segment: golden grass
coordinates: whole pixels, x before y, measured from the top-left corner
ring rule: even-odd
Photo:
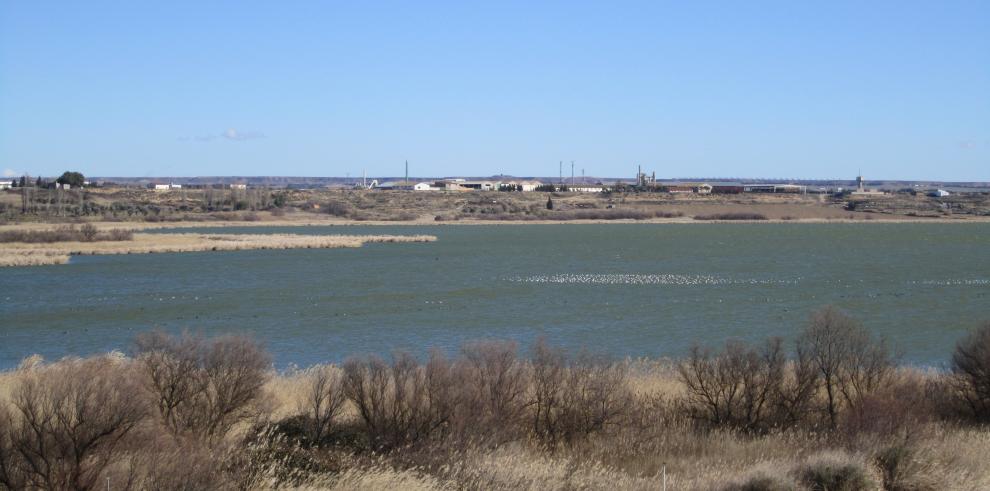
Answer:
[[[252,234],[135,234],[132,241],[62,242],[45,244],[7,243],[0,245],[0,266],[23,266],[61,264],[68,262],[69,256],[77,255],[138,254],[184,252],[228,251],[267,249],[333,248],[360,247],[366,243],[430,242],[437,240],[435,236],[421,235],[378,235],[370,236],[346,235]]]
[[[966,427],[942,423],[922,423],[905,434],[860,436],[852,440],[837,440],[832,436],[808,430],[774,432],[759,437],[728,431],[700,431],[686,423],[662,426],[620,428],[551,452],[529,442],[519,441],[497,446],[472,446],[430,464],[410,465],[408,459],[422,449],[399,449],[398,457],[380,456],[362,458],[346,453],[334,457],[339,464],[336,471],[314,471],[292,489],[371,490],[390,489],[433,490],[474,489],[494,490],[659,489],[664,467],[669,490],[733,489],[756,477],[766,478],[794,489],[806,489],[797,482],[801,470],[818,463],[827,462],[858,467],[880,489],[881,472],[876,459],[887,447],[901,445],[912,450],[901,471],[898,489],[990,489],[990,467],[986,466],[990,448],[990,430],[980,427]],[[298,413],[314,372],[328,367],[323,365],[273,374],[266,387],[272,407],[269,419],[276,421]],[[682,392],[670,360],[630,360],[630,386],[637,394],[675,397]],[[0,404],[9,403],[12,389],[21,375],[41,364],[39,357],[27,357],[18,369],[0,373]],[[932,377],[931,372],[901,369],[901,377]],[[257,489],[284,487],[273,480],[254,483]],[[344,418],[355,418],[354,408],[348,408]]]

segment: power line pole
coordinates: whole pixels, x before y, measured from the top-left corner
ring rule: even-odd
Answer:
[[[573,188],[574,184],[574,162],[572,159],[571,164],[571,183],[570,183]]]
[[[559,177],[558,182],[559,184],[563,184],[562,175],[562,161],[560,161],[559,164]]]

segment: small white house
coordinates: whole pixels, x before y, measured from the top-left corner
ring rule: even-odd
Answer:
[[[567,190],[571,192],[588,193],[601,193],[605,191],[605,186],[589,185],[580,185],[578,186],[568,186]]]
[[[951,193],[945,190],[939,189],[936,190],[930,193],[930,196],[935,197],[946,197],[951,195]]]
[[[539,181],[532,180],[530,181],[523,181],[518,184],[521,186],[522,191],[526,192],[530,192],[534,191],[539,187],[544,184]]]
[[[527,181],[523,180],[519,181],[513,180],[511,181],[506,181],[497,183],[497,188],[501,189],[504,188],[514,188],[524,192],[531,192],[537,190],[535,189],[543,184],[538,181]]]
[[[428,191],[437,190],[437,188],[435,188],[430,184],[432,183],[425,182],[421,182],[416,184],[415,184],[413,188],[414,191]]]
[[[0,181],[0,189],[8,189],[12,188],[13,185],[13,181],[5,180],[4,181]]]
[[[182,185],[170,183],[168,184],[154,184],[153,189],[157,191],[167,191],[177,189],[182,189]]]
[[[229,185],[230,189],[243,190],[247,189],[247,185],[242,183],[235,183]]]

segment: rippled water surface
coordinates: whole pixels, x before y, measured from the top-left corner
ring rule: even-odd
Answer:
[[[265,342],[280,366],[339,360],[348,354],[406,348],[421,352],[430,347],[452,349],[465,340],[486,337],[512,338],[527,343],[539,335],[572,348],[584,347],[621,356],[681,355],[693,342],[717,343],[731,337],[755,340],[770,336],[794,337],[812,308],[834,303],[859,318],[867,327],[896,341],[908,363],[942,364],[957,339],[968,329],[990,318],[990,224],[868,224],[511,225],[412,227],[306,227],[301,234],[434,234],[438,242],[421,244],[372,244],[359,249],[221,252],[206,253],[76,257],[69,265],[0,269],[0,369],[12,366],[27,354],[40,353],[48,359],[128,348],[133,333],[154,327],[215,333],[244,330]],[[299,229],[224,229],[224,232],[295,232]]]

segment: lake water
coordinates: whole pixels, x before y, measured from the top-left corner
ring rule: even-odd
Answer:
[[[0,369],[14,366],[25,356],[37,352],[47,359],[127,349],[134,334],[145,329],[190,330],[205,333],[248,332],[266,344],[280,366],[340,360],[348,355],[405,348],[421,354],[429,347],[454,350],[462,341],[489,337],[514,339],[526,344],[539,336],[573,349],[585,348],[618,356],[678,356],[694,342],[715,344],[732,337],[758,341],[768,336],[795,337],[812,309],[833,303],[858,318],[870,329],[895,341],[909,363],[942,364],[959,336],[990,317],[990,224],[654,224],[335,227],[222,229],[224,233],[294,232],[312,234],[433,234],[438,242],[418,244],[373,244],[357,249],[306,250],[74,257],[69,265],[0,269]]]

